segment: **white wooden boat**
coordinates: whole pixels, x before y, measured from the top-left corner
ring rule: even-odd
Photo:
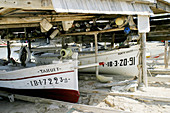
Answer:
[[[133,76],[137,76],[139,71],[138,70],[138,66],[137,68],[138,62],[138,57],[139,47],[137,46],[132,47],[128,48],[123,48],[115,50],[107,51],[99,51],[98,55],[97,56],[97,62],[104,62],[104,65],[99,66],[99,72],[102,73],[113,74],[118,75]],[[79,58],[80,64],[78,65],[83,65],[96,62],[95,61],[95,55],[96,54],[92,53],[87,54],[87,52],[85,53],[79,53],[79,55],[78,60]],[[78,71],[83,72],[95,72],[95,67],[93,67],[91,68],[81,69]]]
[[[54,63],[48,65],[44,65],[32,67],[23,67],[1,66],[0,69],[0,90],[4,90],[12,93],[17,94],[27,95],[40,97],[54,99],[71,102],[77,102],[79,98],[78,83],[78,79],[77,74],[78,74],[76,66],[78,65],[77,60],[70,60],[68,61],[54,61]]]
[[[7,45],[7,43],[3,41],[0,40],[0,47],[6,47]]]
[[[104,62],[104,65],[99,66],[99,71],[100,73],[113,74],[132,76],[137,76],[139,71],[138,70],[137,66],[138,64],[138,57],[139,47],[138,45],[128,48],[124,48],[112,50],[108,51],[108,50],[99,51],[97,58],[97,62]],[[59,53],[45,53],[37,55],[34,56],[38,64],[48,64],[52,62],[53,60],[57,60],[59,56]],[[91,52],[85,51],[83,52],[79,52],[78,58],[79,62],[79,66],[88,64],[92,64],[95,63],[95,56],[94,52]],[[79,68],[79,72],[95,72],[95,67],[90,67],[92,68],[80,69]]]

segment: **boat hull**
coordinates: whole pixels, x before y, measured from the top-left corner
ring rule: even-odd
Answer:
[[[79,91],[75,90],[59,89],[16,89],[2,88],[1,86],[0,90],[10,92],[10,93],[23,95],[36,97],[40,97],[44,98],[57,100],[70,102],[74,103],[78,102],[78,100],[80,95]]]
[[[101,52],[100,50],[97,56],[97,62],[104,62],[104,65],[99,66],[99,72],[102,73],[119,75],[132,76],[137,76],[139,72],[139,71],[137,66],[139,62],[138,61],[139,46],[138,45],[128,48],[124,48],[115,50],[107,51],[106,50]],[[79,62],[79,66],[84,65],[91,64],[95,63],[95,54],[93,53],[85,52],[81,52],[83,53],[79,53],[78,58]],[[57,60],[57,58],[58,54],[51,55],[49,54],[50,55],[35,56],[35,58],[38,64],[48,64],[52,62],[53,60]],[[80,72],[95,72],[95,67],[91,67],[90,68],[82,69],[77,70]]]
[[[120,75],[133,76],[137,76],[139,71],[138,70],[138,66],[137,68],[138,62],[138,55],[139,49],[135,48],[127,48],[123,49],[115,50],[111,51],[103,52],[98,53],[97,60],[97,62],[104,62],[104,65],[99,66],[99,72],[102,73],[111,74]],[[79,54],[79,58],[80,64],[78,65],[81,65],[90,64],[95,62],[95,55],[93,54]],[[78,71],[83,72],[95,72],[95,67],[91,68],[81,69]]]
[[[9,92],[14,93],[32,96],[47,98],[54,99],[71,102],[77,102],[80,94],[79,95],[78,88],[78,84],[77,69],[74,67],[77,65],[77,61],[69,61],[69,62],[54,64],[45,65],[41,66],[37,66],[35,67],[22,69],[13,71],[5,72],[1,74],[0,75],[0,86],[1,90],[5,90]]]

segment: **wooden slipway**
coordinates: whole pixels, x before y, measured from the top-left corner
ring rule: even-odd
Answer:
[[[9,98],[11,102],[14,101],[14,98],[22,100],[31,102],[36,103],[44,103],[55,104],[53,103],[65,106],[69,106],[70,109],[69,109],[68,113],[71,113],[72,110],[79,110],[85,112],[83,111],[102,113],[130,113],[128,112],[116,110],[105,108],[104,108],[93,106],[79,104],[75,104],[67,102],[59,101],[55,100],[47,99],[36,97],[25,96],[21,95],[15,94],[14,95],[7,92],[1,91],[0,92],[0,96],[7,97]]]

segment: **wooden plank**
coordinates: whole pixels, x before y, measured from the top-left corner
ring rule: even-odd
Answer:
[[[54,104],[58,104],[69,107],[69,108],[73,108],[81,111],[85,111],[101,113],[131,113],[129,112],[123,111],[111,109],[98,107],[94,106],[79,104],[77,104],[66,102],[55,100],[42,98],[38,97],[34,97],[21,95],[8,93],[9,92],[0,91],[0,96],[9,97],[10,95],[14,95],[14,98],[21,100],[27,101],[35,103],[39,103]]]
[[[118,86],[123,85],[127,85],[133,83],[137,83],[137,80],[124,80],[126,81],[114,82],[102,84],[96,84],[96,88],[107,87]]]
[[[0,0],[0,7],[11,8],[19,8],[32,10],[33,9],[49,10],[53,10],[53,6],[51,0]]]
[[[17,9],[15,8],[4,8],[0,10],[0,14],[1,16],[11,12]]]
[[[153,74],[169,74],[170,76],[170,69],[147,69]]]
[[[164,36],[158,36],[158,34],[156,38],[155,36],[150,37],[152,36],[147,37],[147,41],[157,41],[166,40],[170,40],[170,35]]]
[[[154,82],[152,81],[157,82],[170,82],[170,77],[148,77],[148,82]]]
[[[156,2],[153,0],[124,0],[126,1],[136,3],[148,4],[152,4]]]
[[[34,39],[38,39],[45,38],[45,36],[41,36],[43,37],[35,37],[23,38],[12,38],[12,40],[26,40],[31,39],[29,40]],[[9,38],[8,40],[10,40]]]
[[[29,24],[14,24],[4,25],[0,25],[0,29],[14,28],[19,28],[32,27],[39,27],[41,25],[38,23],[31,23]]]
[[[169,7],[170,3],[166,2],[167,3],[163,2],[161,1],[163,0],[157,0],[156,8],[166,11],[166,12],[170,12],[170,5]]]
[[[86,105],[78,104],[77,105],[75,104],[71,107],[77,109],[79,109],[77,110],[83,111],[87,113],[87,112],[98,113],[129,113],[131,112],[124,111],[120,111],[107,108],[103,108],[99,107]]]
[[[168,1],[162,0],[157,0],[157,2],[155,4],[151,5],[151,8],[155,14],[167,13],[170,12],[170,6],[169,8],[170,3]]]
[[[29,23],[37,23],[41,22],[44,17],[20,17],[22,18],[16,17],[11,18],[5,17],[1,17],[0,20],[1,20],[0,22],[1,26],[3,24],[14,24]],[[72,21],[77,20],[86,20],[94,18],[94,16],[73,16],[75,17],[71,16],[73,17],[51,17],[45,18],[50,22],[65,21],[74,20]]]
[[[148,33],[149,35],[149,36],[153,34],[162,33],[170,33],[170,28],[169,30],[165,29],[167,30],[163,29],[165,30],[158,30],[152,31]]]
[[[106,95],[118,96],[122,96],[131,98],[136,99],[142,99],[140,98],[144,99],[148,99],[156,101],[169,102],[170,102],[170,97],[165,97],[155,96],[151,95],[153,96],[141,94],[129,93],[114,92],[108,92],[104,90],[94,90],[80,89],[80,92],[85,93],[92,93],[96,94],[97,92],[97,94]]]
[[[98,31],[93,31],[85,32],[71,33],[67,34],[63,34],[63,36],[67,36],[80,35],[94,35],[95,34],[109,32],[120,31],[124,30],[124,26],[123,28],[117,28],[104,30]],[[137,28],[129,28],[132,30],[137,30]]]

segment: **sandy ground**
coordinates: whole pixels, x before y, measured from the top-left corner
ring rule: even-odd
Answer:
[[[97,93],[90,93],[82,92],[79,100],[78,104],[83,104],[91,106],[96,106],[98,107],[105,108],[122,111],[137,113],[169,113],[170,111],[170,99],[169,101],[169,102],[153,101],[149,99],[142,99],[144,98],[136,99],[130,98],[122,96],[116,96],[108,95]],[[65,104],[65,105],[57,103],[52,104],[44,103],[33,103],[19,100],[15,100],[17,101],[11,103],[6,99],[2,99],[1,97],[0,102],[0,113],[89,113],[89,112],[81,110],[75,110],[77,109],[72,110],[70,106]],[[170,83],[168,82],[151,82],[153,83],[149,83],[149,87],[144,89],[143,91],[138,90],[131,94],[140,94],[152,96],[164,97],[168,97],[170,98]],[[80,92],[83,90],[88,90],[88,91],[97,89],[95,87],[96,84],[100,84],[101,83],[96,80],[91,80],[92,76],[88,77],[87,76],[86,80],[80,80],[79,82]],[[98,89],[96,90],[101,90],[105,92],[110,92],[110,86],[109,88],[104,88]],[[90,111],[90,113],[95,113],[94,111]]]
[[[150,99],[138,98],[139,99],[130,98],[123,96],[117,96],[109,95],[98,93],[88,93],[83,90],[85,90],[89,91],[96,90],[100,90],[106,93],[111,92],[111,88],[112,87],[96,89],[96,84],[103,84],[96,80],[95,76],[94,76],[90,74],[83,74],[79,76],[80,80],[79,81],[79,86],[81,97],[80,95],[79,102],[76,104],[81,104],[103,108],[111,109],[121,111],[137,113],[170,113],[170,100],[168,100],[169,102],[158,101],[154,101]],[[9,102],[8,99],[4,98],[0,98],[0,113],[97,113],[94,111],[87,111],[78,109],[74,109],[69,105],[65,104],[65,105],[58,103],[49,104],[47,103],[33,103],[19,100],[15,100],[15,102]],[[170,82],[150,82],[148,88],[143,88],[142,90],[138,90],[135,92],[129,92],[132,94],[138,94],[151,96],[164,97],[170,98]],[[151,51],[151,55],[156,55],[161,53],[164,51],[164,47],[162,43],[155,44],[151,43],[147,43],[147,51]],[[116,82],[126,80],[131,78],[132,77],[127,77],[113,76],[113,81],[111,82]]]

